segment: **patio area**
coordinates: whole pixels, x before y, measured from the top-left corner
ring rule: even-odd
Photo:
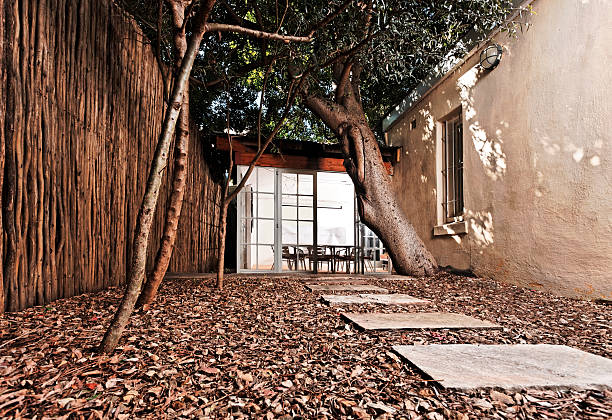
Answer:
[[[255,167],[235,201],[235,212],[228,220],[229,233],[226,245],[226,255],[232,255],[225,264],[240,273],[392,273],[391,260],[381,240],[360,220],[357,209],[354,184],[344,168],[341,151],[338,144],[324,144],[284,139],[275,146],[282,150],[282,156],[268,152],[264,153],[259,166]],[[233,175],[235,185],[245,177],[248,170],[248,158],[255,152],[253,139],[237,137],[232,140],[234,159],[237,165]],[[391,173],[394,148],[382,148],[386,170]],[[228,139],[217,137],[217,149],[229,151]]]
[[[612,306],[568,299],[481,279],[442,273],[434,277],[417,279],[396,276],[286,275],[230,275],[225,293],[215,291],[211,275],[181,275],[164,283],[159,297],[148,313],[135,313],[118,351],[109,357],[91,354],[105,331],[99,320],[109,319],[121,294],[118,289],[76,297],[5,316],[0,328],[0,417],[20,415],[24,417],[92,414],[107,417],[112,411],[116,418],[151,417],[188,418],[197,416],[251,418],[342,418],[398,417],[435,419],[452,418],[609,418],[612,413],[612,393],[608,390],[535,390],[511,391],[481,390],[465,392],[440,389],[393,353],[392,346],[422,344],[562,344],[608,358],[612,357],[611,327]],[[504,326],[500,329],[358,331],[339,315],[343,311],[389,313],[454,312]],[[429,301],[418,305],[391,305],[367,304],[328,306],[303,286],[316,280],[340,284],[357,281]]]

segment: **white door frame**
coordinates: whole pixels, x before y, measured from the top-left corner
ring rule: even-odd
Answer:
[[[313,246],[317,247],[317,171],[313,170],[282,168],[274,168],[274,203],[275,207],[274,218],[274,243],[273,247],[274,257],[274,261],[272,270],[257,269],[245,269],[241,268],[241,249],[244,244],[241,242],[242,214],[244,202],[244,190],[239,193],[237,197],[237,216],[236,243],[237,247],[236,260],[237,273],[244,273],[271,272],[277,273],[288,272],[306,272],[303,270],[282,271],[282,173],[307,174],[313,176]],[[317,265],[315,261],[313,264],[313,271],[317,273]],[[296,238],[299,243],[299,236]],[[256,246],[260,246],[257,242]],[[299,206],[297,210],[299,213]]]

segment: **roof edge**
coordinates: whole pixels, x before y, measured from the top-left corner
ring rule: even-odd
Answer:
[[[481,40],[477,40],[477,35],[475,31],[470,31],[460,42],[473,46],[462,58],[456,59],[454,63],[450,65],[450,69],[442,74],[438,75],[431,74],[415,88],[396,106],[383,118],[382,125],[383,132],[388,132],[402,116],[413,108],[424,98],[440,84],[458,70],[486,44],[494,37],[499,34],[501,30],[501,26],[492,31],[488,36]],[[523,8],[532,4],[535,0],[516,1],[518,7]],[[509,17],[506,21],[516,18],[520,12],[520,9]],[[388,143],[387,136],[384,141]]]

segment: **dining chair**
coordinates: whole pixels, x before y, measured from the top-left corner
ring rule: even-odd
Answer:
[[[289,246],[283,245],[282,248],[282,259],[286,261],[289,270],[293,270],[293,265],[295,261],[295,255],[290,252]]]
[[[350,273],[350,265],[352,261],[354,266],[355,254],[355,247],[344,247],[336,251],[336,256],[335,260],[338,264],[342,264],[344,269],[346,270],[346,273]],[[337,271],[339,271],[339,267],[337,267]]]
[[[327,270],[329,273],[330,269],[330,266],[333,262],[333,256],[332,254],[327,252],[328,247],[324,245],[320,246],[316,246],[316,257],[319,268],[321,268],[323,263],[327,263]]]

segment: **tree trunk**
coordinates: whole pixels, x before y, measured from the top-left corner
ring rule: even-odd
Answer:
[[[184,89],[188,81],[195,58],[205,31],[205,24],[216,0],[209,0],[201,6],[195,19],[194,32],[192,36],[179,73],[176,77],[173,93],[165,113],[164,121],[151,166],[143,200],[137,217],[132,254],[132,258],[128,274],[126,290],[123,299],[100,344],[99,351],[103,353],[114,351],[133,311],[140,292],[145,272],[148,239],[154,214],[158,199],[161,182],[168,157],[168,151],[182,104]]]
[[[220,220],[218,240],[218,250],[217,273],[217,283],[216,285],[219,290],[222,290],[224,286],[224,263],[225,253],[226,231],[226,227],[227,215],[229,203],[226,198],[229,178],[222,192],[222,200],[220,212]]]
[[[434,272],[437,265],[434,258],[427,249],[400,207],[393,192],[390,178],[385,168],[376,137],[367,124],[356,124],[352,126],[345,126],[340,134],[343,138],[343,149],[349,149],[345,156],[345,166],[354,183],[356,189],[359,214],[362,221],[382,240],[392,259],[396,271],[401,274],[418,275],[426,275]],[[358,158],[357,153],[361,153],[362,157]],[[348,169],[358,165],[354,170]]]
[[[414,275],[432,274],[437,267],[434,257],[427,249],[397,203],[391,184],[391,180],[385,169],[377,139],[367,123],[358,94],[358,78],[354,77],[352,87],[349,79],[350,67],[345,67],[336,73],[338,85],[335,103],[312,95],[303,94],[304,104],[329,127],[334,131],[341,141],[344,157],[344,165],[355,186],[360,218],[383,242],[391,257],[396,271],[401,274]]]
[[[172,188],[166,215],[164,230],[159,249],[155,260],[153,272],[146,282],[137,302],[137,306],[142,306],[146,311],[155,298],[159,287],[166,273],[172,254],[178,228],[184,196],[187,174],[190,120],[189,115],[189,85],[188,80],[185,85],[175,141],[175,161],[172,184]],[[179,70],[187,47],[185,29],[183,23],[185,18],[184,13],[188,3],[179,1],[172,1],[171,6],[175,31],[174,43],[176,56],[175,67]]]

